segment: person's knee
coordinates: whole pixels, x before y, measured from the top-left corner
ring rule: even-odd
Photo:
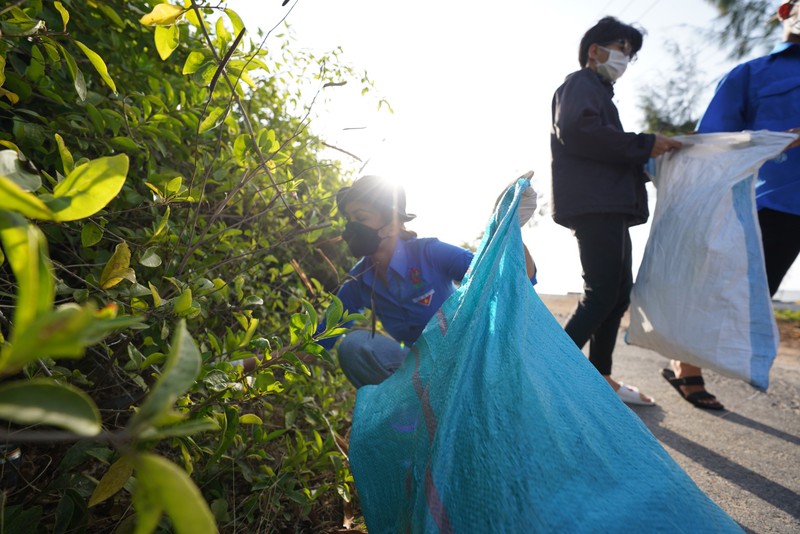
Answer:
[[[337,354],[342,371],[351,383],[357,387],[369,384],[377,384],[383,381],[395,371],[402,361],[405,352],[395,340],[381,335],[373,335],[370,331],[356,330],[345,335],[337,348]]]

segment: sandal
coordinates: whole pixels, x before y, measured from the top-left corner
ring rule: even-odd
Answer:
[[[672,369],[661,369],[661,376],[671,384],[682,397],[684,399],[696,407],[703,409],[714,410],[724,410],[724,406],[717,400],[715,396],[705,391],[699,391],[686,394],[679,388],[682,386],[704,386],[704,380],[702,376],[696,376],[681,378],[677,378]]]

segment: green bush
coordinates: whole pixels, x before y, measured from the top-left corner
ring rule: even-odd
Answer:
[[[338,164],[321,158],[322,143],[311,133],[301,97],[330,83],[366,80],[340,65],[335,54],[317,58],[293,51],[292,42],[259,34],[255,44],[237,13],[216,3],[201,7],[189,0],[182,6],[139,0],[30,0],[0,8],[0,302],[0,417],[9,422],[1,440],[21,445],[23,453],[16,485],[6,464],[1,521],[6,532],[97,532],[256,532],[325,532],[353,513],[353,486],[345,449],[354,395],[317,339],[336,333],[346,318],[333,305],[326,332],[315,334],[317,319],[342,277],[340,244],[325,240],[335,229],[332,195],[347,177]],[[255,354],[262,359],[256,371],[246,373],[229,362]]]

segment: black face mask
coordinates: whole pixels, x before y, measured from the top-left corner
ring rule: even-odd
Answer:
[[[378,233],[379,229],[375,229],[358,222],[351,221],[346,224],[345,230],[342,236],[346,242],[352,254],[356,257],[370,256],[376,252],[382,240]]]

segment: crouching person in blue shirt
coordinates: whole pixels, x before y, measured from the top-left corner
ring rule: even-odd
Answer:
[[[380,320],[389,337],[367,330],[353,330],[344,336],[337,349],[340,366],[348,379],[356,387],[380,383],[400,367],[410,346],[417,340],[428,322],[442,304],[455,290],[454,282],[463,279],[473,257],[470,251],[442,242],[435,238],[418,238],[415,233],[406,229],[404,224],[416,217],[405,212],[405,194],[402,188],[379,176],[365,176],[337,192],[336,199],[338,209],[348,220],[343,236],[352,254],[362,259],[349,271],[350,279],[342,285],[337,294],[347,312],[358,312],[368,309]],[[520,212],[529,218],[535,209],[536,194],[528,187],[529,194],[523,197]],[[527,274],[535,285],[535,264],[525,248]],[[327,349],[331,349],[337,339],[327,339],[319,343]]]

